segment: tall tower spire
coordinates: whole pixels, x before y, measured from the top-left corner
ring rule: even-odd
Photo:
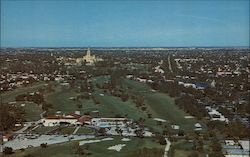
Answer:
[[[90,48],[88,48],[87,51],[87,56],[88,56],[92,55],[90,53]]]

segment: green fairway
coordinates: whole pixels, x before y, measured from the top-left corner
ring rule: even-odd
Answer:
[[[114,140],[108,141],[104,141],[97,143],[88,144],[89,146],[89,150],[91,153],[93,157],[103,157],[103,155],[110,157],[126,157],[133,156],[134,152],[135,152],[144,148],[148,148],[150,149],[154,148],[158,148],[163,151],[165,146],[160,144],[156,142],[151,139],[147,138],[142,139],[138,138],[131,138],[131,141],[129,141],[125,142],[120,139],[123,139],[119,137],[115,137]],[[108,148],[118,144],[125,144],[127,145],[123,147],[120,152],[118,152],[114,150],[108,150]],[[82,147],[84,147],[83,145]],[[163,153],[162,154],[163,156]]]
[[[150,92],[150,93],[152,92],[150,87],[149,87],[144,83],[140,83],[140,82],[127,79],[123,79],[122,84],[123,85],[128,88],[130,89],[128,90],[136,93],[139,92],[141,93],[146,92]]]
[[[92,79],[93,82],[99,84],[100,85],[104,85],[102,84],[106,83],[110,81],[110,76],[109,75],[105,76],[95,77],[96,78]]]
[[[94,129],[93,129],[86,127],[80,127],[76,133],[77,134],[79,135],[84,134],[94,134]]]
[[[187,114],[176,106],[173,99],[171,98],[166,94],[158,92],[153,92],[151,88],[146,84],[131,80],[125,79],[124,78],[123,83],[128,89],[128,92],[134,94],[139,93],[143,96],[146,103],[148,109],[154,118],[160,118],[165,120],[169,123],[173,124],[180,125],[181,129],[183,129],[187,131],[193,131],[194,127],[195,121],[194,119],[186,119],[184,118]],[[146,123],[153,127],[152,122],[146,121]]]
[[[195,123],[194,119],[186,119],[184,118],[187,114],[183,111],[178,108],[174,103],[172,99],[165,94],[159,93],[155,93],[153,94],[146,94],[145,97],[147,103],[149,107],[150,111],[152,111],[152,112],[155,117],[164,119],[174,124],[180,125],[181,128],[180,129],[188,130],[190,131],[194,129],[194,125]]]
[[[21,87],[16,89],[12,91],[4,92],[6,93],[1,94],[2,96],[2,101],[5,103],[13,101],[15,101],[15,97],[18,95],[23,94],[29,92],[34,92],[38,90],[40,88],[46,87],[45,86],[46,83],[44,82],[37,82],[39,83],[35,83],[31,85],[29,85],[26,87]]]
[[[81,157],[81,155],[79,155],[75,154],[75,143],[73,142],[66,142],[68,143],[64,143],[58,144],[50,145],[46,148],[43,148],[39,147],[26,149],[25,151],[21,151],[19,150],[15,152],[15,153],[11,155],[6,155],[9,157],[23,157],[26,155],[32,155],[32,157]]]
[[[77,110],[79,110],[76,105],[76,103],[72,100],[70,100],[71,97],[75,97],[77,95],[73,91],[64,89],[62,89],[58,87],[55,92],[51,93],[50,94],[46,96],[46,101],[47,101],[53,105],[53,110],[55,111],[59,111],[57,110],[63,111],[67,113],[73,112]]]
[[[209,153],[209,149],[207,149],[205,148],[209,145],[206,143],[204,143],[204,150],[199,152],[200,151],[195,151],[193,148],[193,142],[189,142],[185,140],[179,140],[175,142],[172,142],[171,148],[169,154],[172,157],[187,157],[194,156],[194,154],[196,154],[200,157],[204,157],[205,155]]]
[[[146,148],[153,149],[159,149],[160,151],[161,157],[163,154],[163,150],[164,152],[165,145],[161,145],[157,142],[152,139],[154,138],[134,138],[136,137],[131,138],[130,137],[131,141],[123,141],[122,142],[121,137],[114,137],[114,140],[108,141],[102,141],[97,143],[93,143],[87,144],[89,148],[87,150],[85,145],[79,147],[83,148],[83,149],[91,154],[87,156],[94,157],[103,157],[105,153],[105,157],[125,157],[134,156],[134,153],[140,151],[144,151],[142,150]],[[73,142],[69,142],[58,144],[50,145],[46,148],[43,148],[39,147],[26,149],[25,151],[21,151],[19,150],[15,152],[15,153],[11,155],[7,155],[7,157],[22,157],[29,154],[36,157],[79,157],[83,155],[80,155],[76,154],[76,151],[78,143],[77,141],[71,141]],[[118,152],[114,150],[108,150],[108,148],[118,144],[125,144],[127,145],[123,147],[120,152]]]
[[[100,100],[101,105],[100,103],[99,107],[100,115],[106,117],[113,117],[118,114],[121,116],[125,116],[129,118],[138,119],[141,117],[145,117],[147,115],[141,111],[137,109],[134,103],[130,101],[124,102],[121,101],[121,99],[110,95],[101,96],[97,94],[96,93],[96,97]]]
[[[55,129],[59,127],[57,126],[47,127],[41,126],[32,131],[34,133],[42,134],[46,134],[53,130],[55,130]]]
[[[65,134],[69,135],[73,133],[76,128],[74,127],[62,127],[64,128],[60,128],[56,131],[59,132],[61,134]]]
[[[27,121],[36,121],[40,119],[41,119],[40,114],[43,112],[41,108],[36,104],[32,102],[18,102],[17,105],[20,106],[22,105],[20,104],[24,104],[26,105],[20,108],[23,108],[25,112],[24,119]]]
[[[88,100],[84,100],[75,101],[77,100],[72,100],[72,98],[77,98],[75,97],[81,93],[78,93],[74,90],[69,88],[58,85],[55,89],[55,91],[46,95],[45,96],[45,100],[49,103],[51,103],[53,107],[49,110],[49,114],[53,114],[58,111],[61,111],[66,114],[72,113],[75,111],[81,111],[81,115],[82,114],[88,110],[85,109],[94,108],[94,105],[92,101]],[[79,104],[82,105],[80,109],[77,105]]]

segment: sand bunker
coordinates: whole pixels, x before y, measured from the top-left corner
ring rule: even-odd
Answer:
[[[192,116],[186,116],[183,118],[188,119],[195,118]]]
[[[121,139],[121,141],[130,141],[132,140],[128,138],[125,138]]]
[[[99,140],[100,139],[96,140],[92,140],[80,141],[79,144],[80,146],[86,144],[99,142],[104,141],[113,140],[113,138],[106,138]]]
[[[154,120],[162,122],[166,122],[166,120],[158,118],[154,118]]]
[[[127,145],[125,144],[117,144],[119,145],[115,145],[108,148],[108,150],[114,150],[119,152],[122,148],[123,147]]]

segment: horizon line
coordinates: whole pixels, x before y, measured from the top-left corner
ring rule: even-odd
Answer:
[[[1,49],[6,48],[250,48],[250,46],[2,46],[0,47]]]

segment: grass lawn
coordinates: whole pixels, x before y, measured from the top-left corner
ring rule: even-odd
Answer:
[[[84,127],[80,127],[82,128],[79,128],[77,132],[75,133],[79,135],[84,134],[94,134],[94,130],[90,128]]]
[[[57,128],[58,128],[58,126],[46,127],[43,126],[39,127],[34,130],[33,129],[33,133],[44,134],[48,133],[53,130]]]
[[[56,131],[59,132],[61,134],[68,134],[69,135],[73,133],[76,128],[74,127],[62,127],[64,128],[60,128]]]

